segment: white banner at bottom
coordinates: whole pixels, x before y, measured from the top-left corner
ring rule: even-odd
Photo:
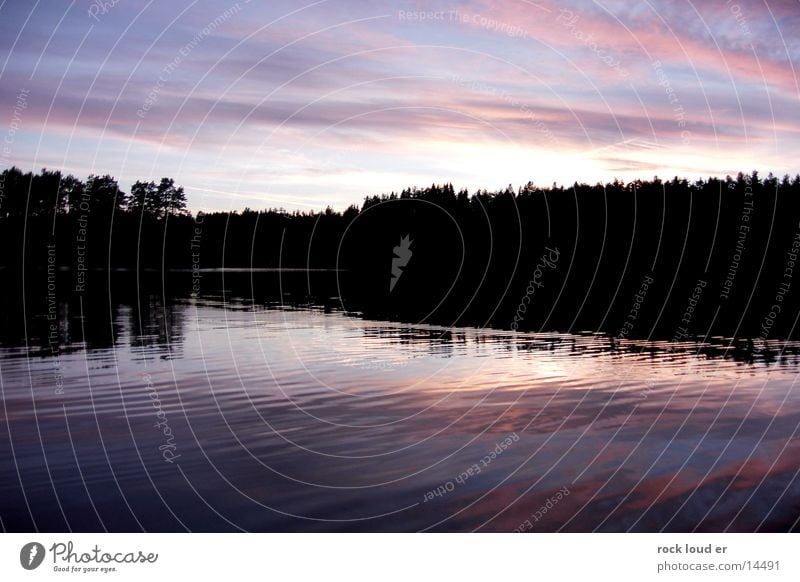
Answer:
[[[200,580],[407,581],[450,579],[454,581],[521,580],[612,580],[616,581],[669,580],[717,580],[726,579],[767,581],[800,580],[799,538],[789,534],[333,534],[6,534],[0,535],[0,580],[62,580],[97,581],[186,580],[186,575]]]

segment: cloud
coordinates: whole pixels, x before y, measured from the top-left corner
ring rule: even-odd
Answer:
[[[0,11],[0,43],[11,58],[0,74],[0,103],[7,112],[20,87],[30,88],[29,106],[12,158],[23,166],[38,160],[76,159],[81,152],[64,150],[71,134],[114,174],[121,158],[103,155],[107,151],[130,150],[127,167],[152,167],[155,175],[169,175],[175,158],[197,170],[196,181],[225,179],[207,172],[209,158],[221,167],[240,168],[242,157],[270,164],[286,158],[284,152],[303,152],[308,162],[283,166],[286,182],[297,183],[326,173],[351,180],[354,202],[383,175],[390,181],[409,169],[422,145],[438,148],[438,170],[432,162],[418,173],[428,181],[459,170],[460,145],[497,150],[515,146],[521,160],[532,151],[555,151],[571,162],[556,167],[602,180],[612,173],[655,173],[661,160],[670,171],[689,172],[744,160],[792,170],[800,136],[795,120],[799,86],[795,70],[800,44],[793,32],[800,17],[795,2],[743,0],[732,3],[627,2],[471,0],[454,7],[447,2],[321,1],[302,7],[290,2],[240,4],[220,0],[193,5],[187,0],[147,8],[119,2],[95,23],[84,10],[45,0],[34,8],[5,4]],[[399,16],[401,11],[439,11],[443,16],[422,21]],[[262,184],[254,174],[246,188],[255,192]],[[507,177],[496,175],[496,183],[508,183]]]

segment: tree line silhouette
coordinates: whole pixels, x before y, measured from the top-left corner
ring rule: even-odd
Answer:
[[[199,288],[202,295],[234,297],[261,304],[324,305],[378,318],[449,325],[477,325],[519,330],[600,331],[620,340],[638,337],[677,339],[722,335],[748,337],[754,344],[794,336],[800,281],[795,280],[794,254],[800,247],[800,176],[762,177],[757,172],[695,181],[676,178],[543,187],[533,183],[491,191],[456,191],[451,183],[365,197],[363,204],[338,211],[243,210],[239,212],[190,213],[184,189],[169,178],[136,182],[126,194],[112,176],[89,176],[85,181],[47,169],[35,174],[10,167],[0,175],[0,263],[6,273],[3,298],[9,305],[23,295],[44,310],[46,279],[57,268],[59,301],[71,301],[78,295],[108,299],[138,292],[151,281],[154,294],[186,298]],[[122,270],[139,274],[120,285],[110,273]],[[548,268],[536,270],[546,252]],[[400,244],[402,260],[393,252]],[[213,271],[224,267],[242,271]]]

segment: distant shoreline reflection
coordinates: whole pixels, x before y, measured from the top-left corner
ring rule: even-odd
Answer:
[[[0,511],[7,531],[239,531],[796,531],[800,517],[799,455],[800,399],[796,387],[800,343],[711,337],[704,342],[620,340],[599,333],[536,333],[374,321],[345,313],[330,293],[324,305],[253,305],[226,290],[214,297],[165,296],[133,286],[135,293],[111,305],[106,301],[59,302],[52,320],[47,309],[28,311],[27,337],[5,327],[0,348],[0,372],[7,430],[1,433],[0,461],[8,478],[0,484]]]

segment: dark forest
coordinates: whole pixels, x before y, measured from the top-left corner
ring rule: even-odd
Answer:
[[[793,280],[800,241],[800,176],[762,177],[756,172],[696,181],[674,179],[542,187],[533,183],[492,191],[456,191],[450,183],[366,197],[363,204],[341,211],[302,212],[273,209],[191,214],[184,190],[171,179],[136,182],[126,194],[112,176],[90,176],[84,181],[45,169],[36,175],[11,168],[0,176],[0,273],[24,269],[24,277],[4,276],[4,300],[28,297],[28,315],[47,311],[47,302],[69,303],[77,297],[120,298],[132,293],[188,297],[213,296],[260,305],[282,304],[342,309],[369,317],[446,325],[471,325],[525,331],[602,332],[618,339],[700,339],[715,336],[743,338],[750,344],[794,336],[798,281]],[[46,294],[48,277],[58,280],[57,291]]]

